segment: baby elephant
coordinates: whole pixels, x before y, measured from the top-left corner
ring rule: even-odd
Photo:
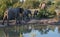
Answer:
[[[9,25],[9,19],[15,18],[16,22],[17,25],[17,20],[18,18],[20,22],[20,14],[23,14],[24,9],[22,8],[10,8],[6,10],[4,14],[3,21],[2,25],[4,25],[4,22],[6,18],[7,20],[7,25]]]
[[[34,17],[35,19],[38,13],[38,10],[35,10],[34,13]]]
[[[29,9],[25,9],[23,13],[23,17],[25,21],[26,19],[29,20],[32,18],[32,14],[30,10]]]

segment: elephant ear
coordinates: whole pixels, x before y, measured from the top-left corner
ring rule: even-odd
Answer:
[[[24,9],[23,8],[19,8],[20,13],[23,13]]]

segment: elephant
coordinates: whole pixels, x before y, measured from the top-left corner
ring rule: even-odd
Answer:
[[[5,10],[3,20],[2,25],[4,25],[4,22],[7,18],[7,24],[9,27],[9,20],[13,18],[15,18],[16,22],[17,25],[18,18],[20,23],[20,14],[23,14],[24,9],[22,8],[9,8]]]
[[[32,19],[32,14],[30,10],[29,9],[25,9],[23,13],[23,17],[25,21],[27,19],[28,20],[29,18],[29,21],[31,17]]]
[[[38,14],[38,10],[35,10],[34,13],[34,17],[33,15],[34,19],[37,15]]]

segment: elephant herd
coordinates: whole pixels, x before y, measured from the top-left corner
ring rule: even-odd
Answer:
[[[7,20],[7,24],[9,27],[9,20],[14,18],[16,20],[16,24],[18,24],[18,22],[17,22],[18,20],[20,25],[21,21],[21,20],[25,20],[24,21],[29,19],[29,21],[32,17],[33,19],[31,10],[27,9],[19,8],[9,8],[5,10],[3,20],[2,25],[4,25],[5,20]],[[34,16],[36,16],[38,11],[34,11]]]

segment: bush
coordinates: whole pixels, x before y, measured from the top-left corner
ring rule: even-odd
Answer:
[[[38,15],[36,16],[39,18],[47,18],[48,14],[49,13],[45,10],[40,10]]]
[[[56,14],[57,13],[53,11],[52,13],[46,10],[40,10],[38,16],[37,14],[37,18],[51,18],[55,16]]]

